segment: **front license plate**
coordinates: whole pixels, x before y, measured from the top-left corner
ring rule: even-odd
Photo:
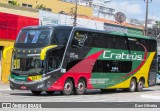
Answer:
[[[23,90],[26,90],[28,88],[25,86],[21,86],[22,91]]]

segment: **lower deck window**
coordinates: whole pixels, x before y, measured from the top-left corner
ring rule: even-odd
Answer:
[[[103,72],[107,73],[105,72],[110,73],[127,73],[131,71],[132,66],[132,62],[130,61],[118,61],[106,60],[108,61],[101,60],[97,60],[95,64],[92,72]]]

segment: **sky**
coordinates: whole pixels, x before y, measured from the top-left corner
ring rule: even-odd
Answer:
[[[110,1],[112,2],[105,3],[107,7],[112,8],[116,9],[115,10],[115,12],[121,12],[125,13],[127,18],[133,18],[138,19],[143,21],[145,20],[146,8],[146,3],[145,1],[147,0],[93,0],[96,2]],[[149,0],[149,7],[148,18],[150,19],[159,20],[160,22],[160,0]]]

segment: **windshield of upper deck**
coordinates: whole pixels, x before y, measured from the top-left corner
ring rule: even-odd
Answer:
[[[49,39],[51,34],[51,30],[49,29],[35,29],[37,30],[33,29],[25,29],[21,31],[16,41],[16,43],[27,43],[25,44],[29,43],[34,44],[40,43],[38,44],[45,44],[45,45],[49,43]]]

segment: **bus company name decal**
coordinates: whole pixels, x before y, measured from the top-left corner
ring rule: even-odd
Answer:
[[[137,53],[130,54],[124,53],[126,52],[116,53],[112,53],[111,51],[107,50],[105,50],[103,54],[103,58],[106,59],[116,59],[129,60],[143,60],[143,56],[142,55],[138,55]]]

